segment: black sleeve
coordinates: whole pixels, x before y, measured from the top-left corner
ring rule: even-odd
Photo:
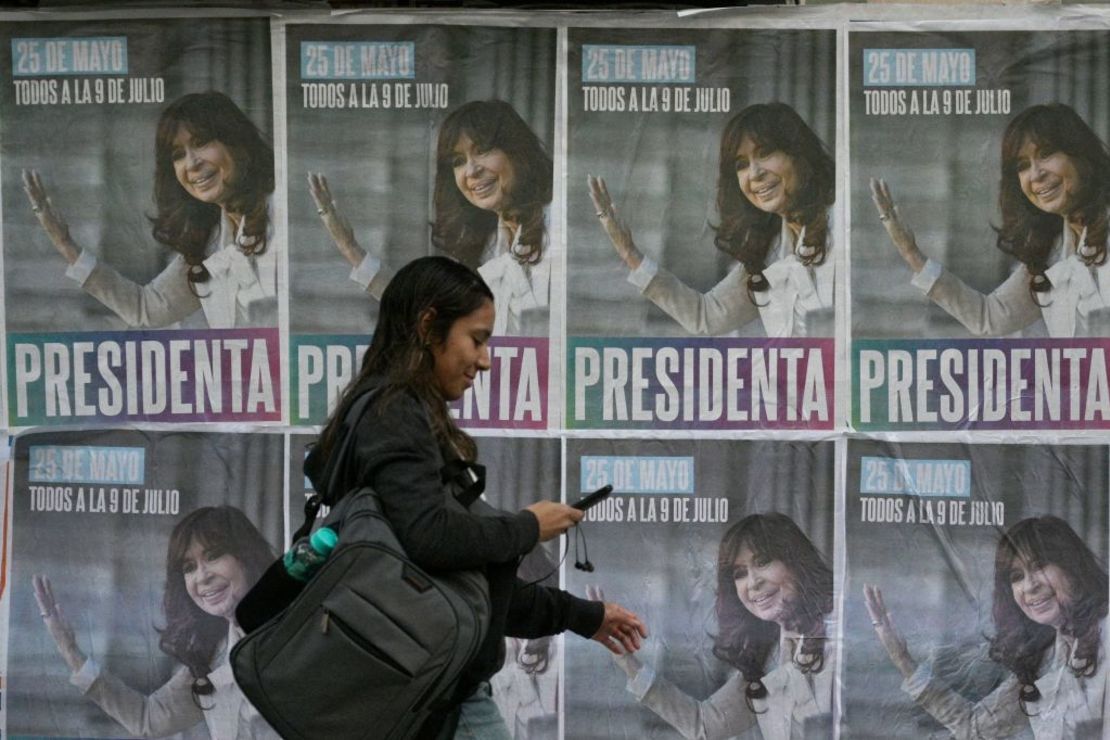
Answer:
[[[499,516],[476,516],[461,509],[448,508],[440,472],[443,461],[428,420],[419,400],[407,394],[401,394],[378,403],[364,414],[356,433],[356,456],[360,484],[371,486],[379,496],[384,514],[409,557],[420,566],[432,570],[459,570],[512,561],[533,548],[539,539],[539,522],[529,511]]]
[[[567,629],[589,640],[600,628],[604,618],[604,602],[579,598],[559,589],[533,584],[529,585],[517,578],[514,588],[507,620],[506,636],[526,639],[561,633]]]

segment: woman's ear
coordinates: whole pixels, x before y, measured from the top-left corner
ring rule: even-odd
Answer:
[[[417,329],[418,335],[422,343],[426,346],[431,344],[432,336],[432,327],[437,314],[434,308],[428,308],[420,313],[418,320]]]

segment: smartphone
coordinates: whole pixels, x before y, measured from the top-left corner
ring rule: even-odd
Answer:
[[[583,497],[571,505],[574,508],[585,511],[603,500],[612,493],[613,489],[612,485],[606,485]]]

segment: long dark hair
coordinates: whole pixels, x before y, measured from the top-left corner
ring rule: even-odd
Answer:
[[[996,632],[990,643],[990,657],[1013,672],[1021,683],[1020,700],[1024,710],[1026,703],[1038,701],[1041,696],[1034,683],[1045,653],[1055,643],[1056,631],[1053,627],[1036,623],[1022,612],[1014,597],[1011,575],[1015,560],[1019,560],[1030,568],[1051,564],[1061,569],[1067,577],[1071,600],[1060,604],[1066,620],[1060,631],[1075,640],[1074,651],[1067,664],[1075,676],[1094,676],[1097,670],[1100,639],[1099,622],[1107,616],[1108,604],[1107,570],[1098,561],[1090,549],[1064,520],[1051,515],[1019,520],[1000,539],[996,552],[992,615]]]
[[[757,559],[782,562],[790,571],[796,582],[796,600],[788,604],[787,626],[807,638],[802,641],[799,657],[791,656],[802,672],[820,672],[824,665],[824,618],[833,610],[833,573],[813,544],[795,523],[784,514],[772,512],[747,516],[727,530],[720,543],[718,554],[716,612],[719,630],[713,650],[716,657],[738,668],[747,683],[745,698],[750,709],[754,699],[763,699],[768,692],[762,682],[768,657],[780,639],[780,627],[777,623],[763,620],[752,614],[740,600],[735,586],[734,563],[741,549],[746,545]]]
[[[349,408],[353,401],[372,386],[384,386],[379,408],[383,407],[400,392],[408,392],[423,401],[428,410],[433,432],[442,449],[452,449],[463,458],[471,461],[476,458],[476,446],[472,439],[456,425],[448,412],[446,401],[434,381],[434,358],[431,347],[444,342],[454,322],[478,309],[487,301],[493,302],[492,291],[475,271],[449,258],[439,256],[419,258],[402,267],[391,280],[381,298],[378,323],[358,374],[347,387],[322,431],[314,453],[326,461],[333,450]],[[422,337],[419,329],[422,316],[431,309],[435,313],[427,337]]]
[[[1094,251],[1079,256],[1088,265],[1103,265],[1107,258],[1106,243],[1108,234],[1107,207],[1110,202],[1110,154],[1106,145],[1071,107],[1060,103],[1033,105],[1020,113],[1008,124],[1002,141],[999,197],[1002,225],[996,229],[998,249],[1024,263],[1029,274],[1029,287],[1034,293],[1049,291],[1052,287],[1045,273],[1056,238],[1062,231],[1062,216],[1044,212],[1035,206],[1022,191],[1019,179],[1019,153],[1026,141],[1030,141],[1042,152],[1063,152],[1070,157],[1077,171],[1080,185],[1076,221],[1087,228],[1087,243]]]
[[[271,546],[240,509],[229,506],[199,508],[185,516],[174,528],[167,547],[165,584],[163,598],[163,610],[167,625],[160,631],[160,646],[163,651],[188,667],[193,676],[192,692],[195,701],[214,690],[207,677],[216,648],[228,633],[227,621],[202,610],[187,592],[183,568],[187,552],[195,540],[207,551],[230,554],[238,561],[244,570],[248,586],[255,583],[275,557]]]
[[[480,151],[496,148],[504,151],[513,167],[512,184],[503,216],[520,226],[520,246],[512,255],[521,264],[535,264],[542,258],[545,228],[543,208],[552,200],[553,163],[542,143],[509,103],[499,100],[467,102],[450,113],[440,126],[437,146],[434,197],[435,220],[432,226],[432,240],[436,247],[450,254],[469,266],[477,268],[484,246],[497,228],[498,214],[472,205],[461,193],[455,181],[454,168],[455,149],[461,136],[466,135]]]
[[[269,220],[266,201],[275,188],[273,149],[264,140],[255,124],[222,92],[209,91],[184,95],[169,105],[162,114],[158,124],[155,142],[155,173],[154,196],[157,213],[151,220],[153,238],[182,255],[189,268],[187,276],[191,290],[196,294],[196,284],[206,282],[210,276],[202,263],[211,232],[220,226],[221,206],[199,201],[188,194],[177,180],[173,160],[174,141],[183,126],[196,141],[220,141],[226,147],[234,163],[234,180],[229,183],[230,196],[224,206],[230,213],[243,214],[243,236],[236,245],[246,255],[256,255],[266,251]]]
[[[715,243],[718,248],[742,263],[748,275],[747,286],[749,294],[767,290],[769,286],[763,275],[769,251],[776,235],[780,232],[782,219],[778,215],[760,210],[745,197],[740,189],[736,172],[736,156],[742,141],[746,135],[762,150],[783,152],[791,158],[799,181],[786,218],[805,227],[805,238],[797,253],[804,265],[821,265],[826,258],[828,237],[827,211],[835,201],[835,162],[823,143],[791,106],[779,102],[749,105],[728,122],[721,136],[717,193],[717,206],[720,222],[716,229]]]

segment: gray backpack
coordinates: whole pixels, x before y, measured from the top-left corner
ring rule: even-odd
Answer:
[[[339,498],[324,523],[338,532],[338,547],[287,607],[242,639],[231,652],[230,660],[238,686],[262,715],[283,737],[316,740],[320,738],[400,740],[412,737],[433,713],[441,712],[454,697],[461,671],[474,659],[489,626],[490,608],[487,580],[481,571],[426,572],[409,560],[382,513],[374,490],[363,486]],[[333,480],[351,451],[353,434],[348,434],[326,479]],[[354,404],[348,417],[358,421],[369,400],[366,395]],[[447,506],[466,508],[450,490],[446,490]]]

